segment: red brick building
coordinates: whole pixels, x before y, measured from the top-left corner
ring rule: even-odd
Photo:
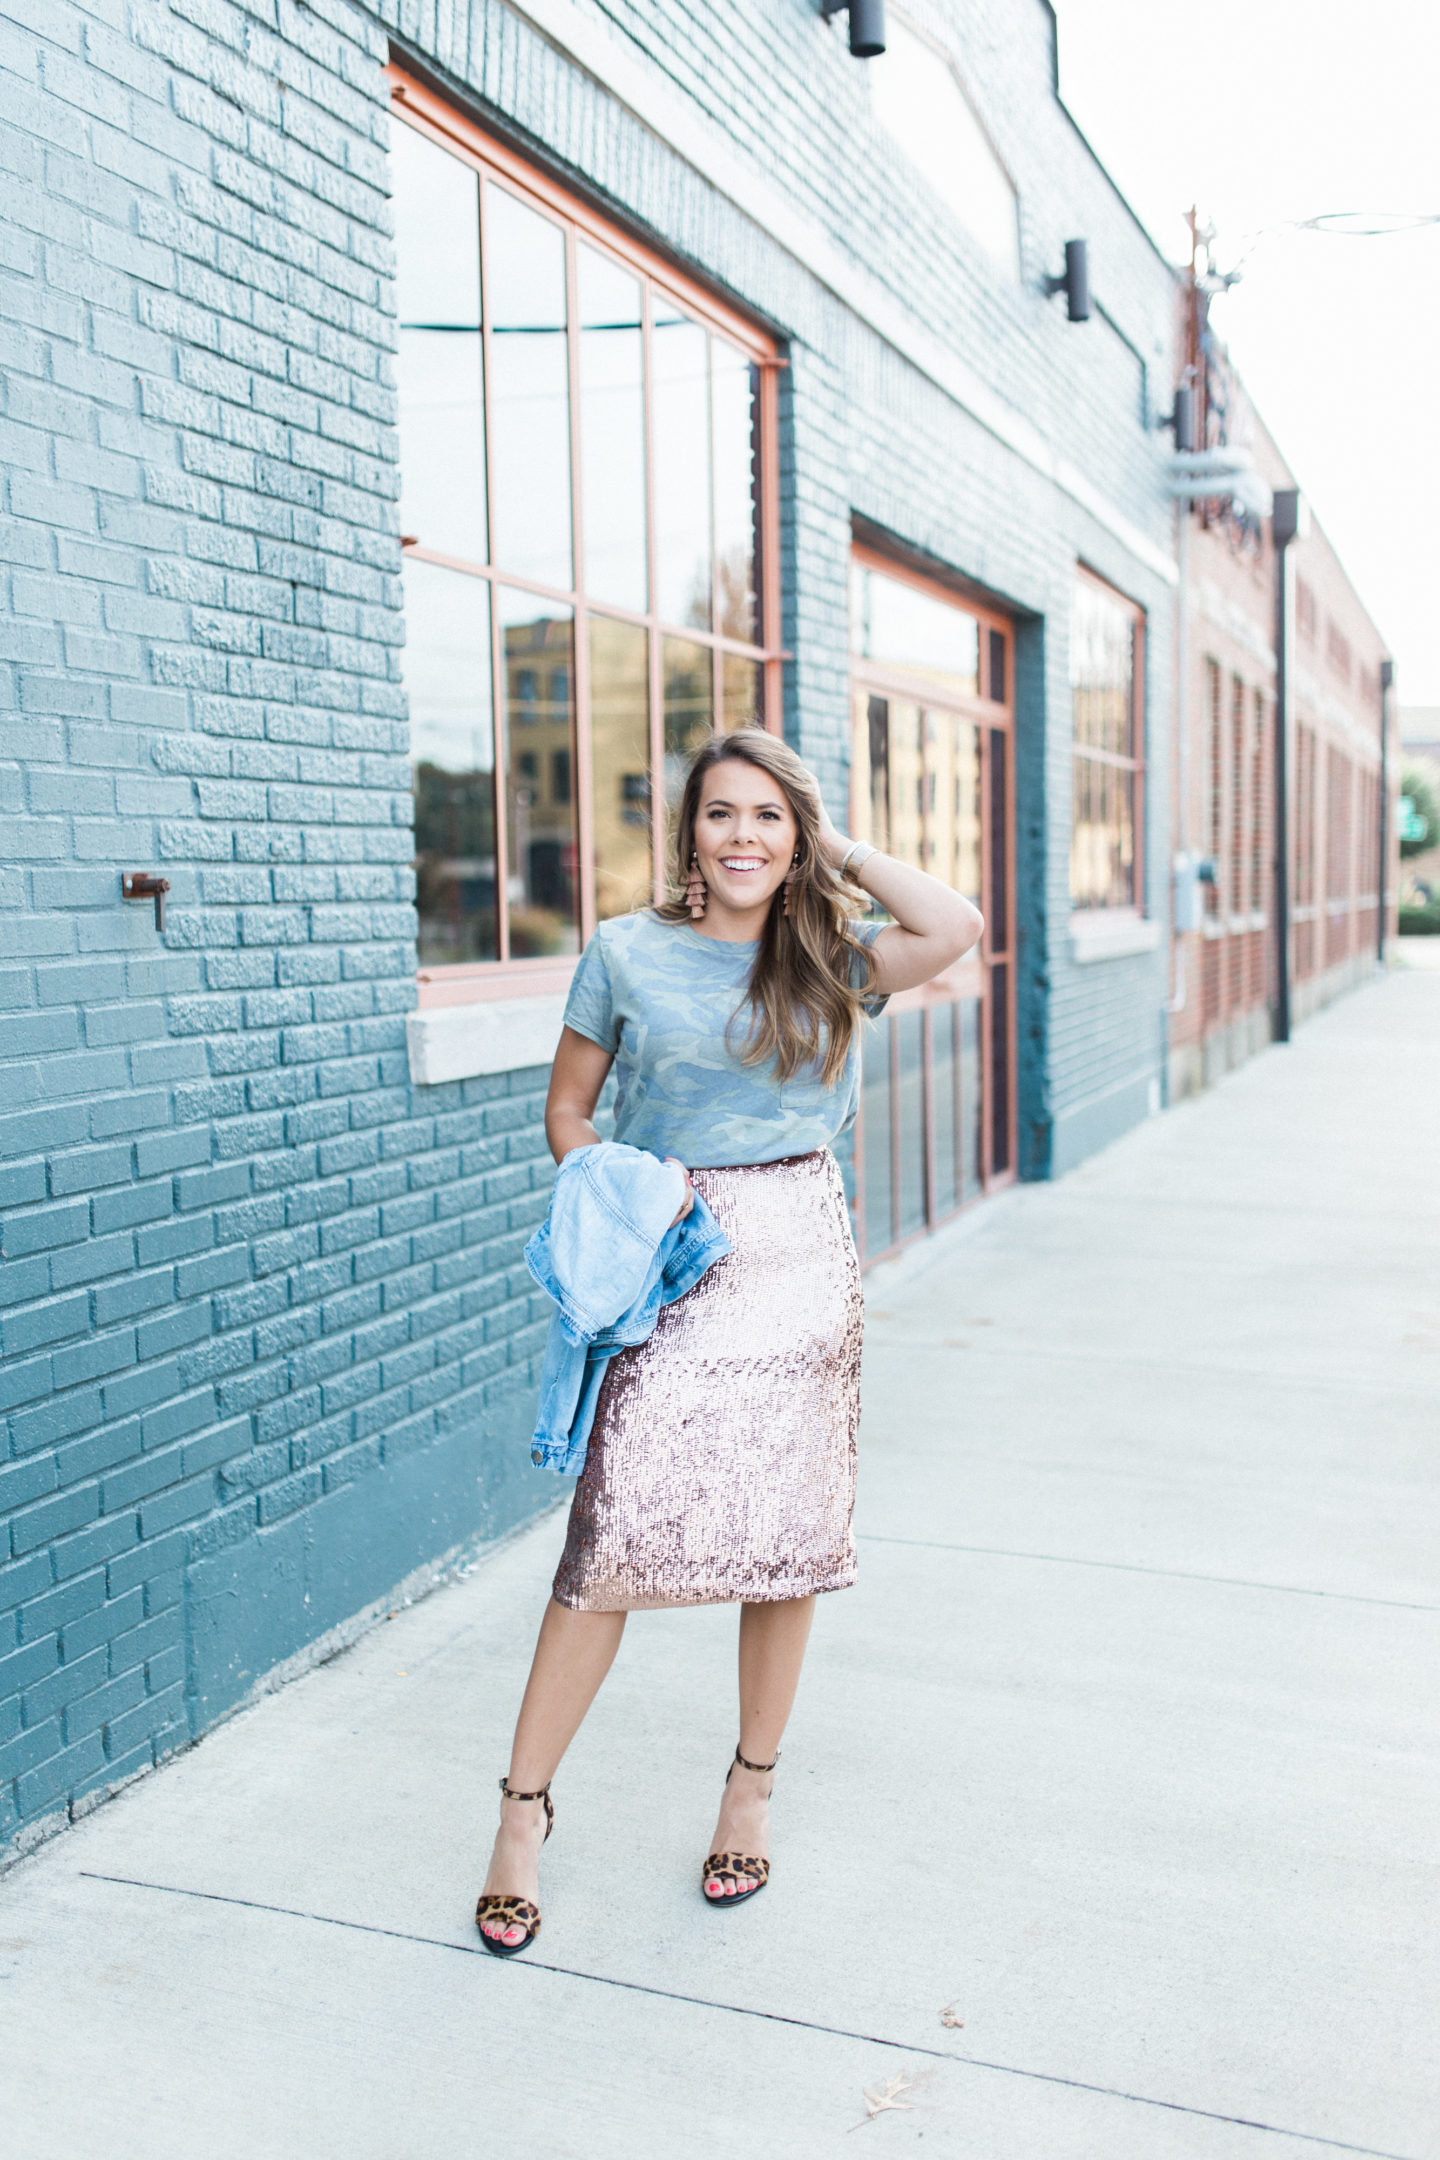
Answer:
[[[1181,599],[1174,817],[1176,855],[1200,859],[1202,876],[1193,928],[1184,928],[1183,866],[1177,878],[1169,1047],[1171,1100],[1209,1084],[1272,1039],[1276,991],[1274,739],[1276,690],[1277,560],[1270,522],[1222,498],[1190,506]],[[1288,748],[1291,1012],[1297,1022],[1377,966],[1381,833],[1382,664],[1388,651],[1323,531],[1314,521],[1288,548],[1291,731]],[[1246,397],[1238,376],[1202,326],[1195,368],[1202,444],[1248,449],[1254,470],[1272,492],[1299,484]],[[1388,765],[1391,928],[1397,883],[1395,802],[1399,762],[1392,721]]]

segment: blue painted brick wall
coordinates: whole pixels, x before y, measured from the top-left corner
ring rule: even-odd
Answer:
[[[1034,1172],[1094,1141],[1158,1068],[1158,971],[1147,959],[1076,971],[1064,948],[1069,768],[1066,622],[1075,560],[1085,558],[1152,610],[1152,683],[1169,679],[1165,584],[1068,496],[1002,446],[565,52],[497,0],[9,0],[0,17],[0,576],[0,1849],[146,1765],[230,1709],[267,1670],[386,1594],[419,1565],[497,1532],[548,1497],[523,1450],[546,1314],[519,1260],[548,1188],[537,1070],[418,1091],[409,1084],[402,1027],[414,996],[413,891],[397,534],[385,66],[391,35],[477,112],[771,322],[787,340],[782,456],[788,727],[842,807],[848,758],[846,573],[854,517],[994,589],[1021,617],[1024,1157]],[[1050,16],[1039,0],[912,0],[916,19],[952,53],[1020,189],[1024,282],[1003,285],[944,207],[904,172],[869,114],[864,73],[809,0],[585,0],[578,12],[774,182],[774,187],[1034,425],[1157,546],[1171,530],[1143,408],[1151,368],[1168,389],[1171,282],[1053,97]],[[1073,230],[1089,234],[1108,317],[1078,334],[1033,289]],[[158,866],[172,881],[168,929],[117,897],[120,870]],[[1164,758],[1164,700],[1155,694],[1150,752]]]

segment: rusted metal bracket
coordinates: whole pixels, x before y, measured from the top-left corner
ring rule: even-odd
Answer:
[[[170,889],[170,881],[153,873],[138,871],[122,872],[122,894],[125,899],[153,899],[156,931],[164,933],[165,924],[166,896]]]

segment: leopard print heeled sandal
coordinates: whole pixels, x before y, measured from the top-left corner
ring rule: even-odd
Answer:
[[[527,1948],[539,1932],[541,1924],[540,1910],[532,1901],[515,1895],[482,1893],[477,1902],[475,1918],[485,1948],[494,1955],[505,1957],[512,1956]],[[507,1776],[498,1780],[502,1796],[522,1802],[543,1801],[546,1820],[545,1843],[553,1830],[555,1817],[548,1784],[537,1792],[525,1793],[511,1791]],[[504,1928],[520,1925],[526,1931],[519,1941],[511,1943],[485,1933],[485,1922],[498,1923]]]
[[[771,1863],[766,1859],[727,1850],[709,1853],[702,1869],[702,1895],[707,1906],[727,1908],[740,1904],[757,1895],[768,1883]],[[728,1786],[736,1764],[757,1774],[775,1771],[780,1754],[769,1764],[755,1764],[744,1758],[738,1748],[724,1780]],[[708,1885],[728,1882],[747,1882],[747,1887],[735,1889],[734,1894],[711,1896]]]

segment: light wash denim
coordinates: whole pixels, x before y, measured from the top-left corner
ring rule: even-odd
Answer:
[[[547,1219],[525,1247],[525,1260],[535,1281],[555,1302],[542,1368],[538,1421],[532,1444],[532,1463],[569,1476],[583,1471],[599,1390],[610,1360],[618,1350],[643,1342],[653,1333],[661,1307],[683,1295],[732,1246],[698,1192],[689,1213],[679,1224],[672,1222],[685,1196],[684,1174],[679,1164],[620,1143],[604,1142],[569,1151],[559,1166]]]

